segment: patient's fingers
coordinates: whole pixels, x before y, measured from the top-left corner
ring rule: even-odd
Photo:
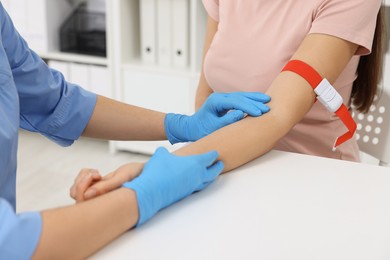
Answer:
[[[85,182],[83,181],[87,178],[91,178],[91,182],[90,185],[98,181],[102,178],[98,170],[94,169],[85,168],[81,170],[79,174],[76,178],[74,182],[74,183],[70,189],[70,196],[74,199],[76,200],[77,195],[78,197],[78,192],[82,192],[82,195],[87,188],[89,187],[85,187]],[[84,187],[84,191],[80,186]]]
[[[143,163],[132,163],[128,164],[122,166],[113,172],[105,176],[99,181],[88,187],[85,191],[83,195],[83,200],[88,200],[114,190],[120,187],[125,183],[137,177],[141,172],[143,168]]]

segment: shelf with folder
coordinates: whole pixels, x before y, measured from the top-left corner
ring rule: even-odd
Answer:
[[[112,33],[108,40],[113,39],[110,45],[112,57],[111,61],[112,82],[115,87],[115,98],[124,102],[160,111],[188,114],[192,114],[194,110],[195,93],[199,78],[207,17],[201,1],[197,0],[120,0],[118,1],[110,1],[108,5],[108,31]],[[162,145],[171,148],[168,142],[112,142],[111,150],[126,150],[151,154],[158,146]]]
[[[146,64],[157,64],[161,66],[168,67],[185,68],[190,65],[190,57],[189,53],[190,41],[189,28],[190,18],[190,0],[140,0],[140,46],[141,60]]]
[[[148,66],[156,66],[177,68],[179,69],[186,68],[199,71],[200,67],[203,44],[204,33],[207,16],[200,1],[192,0],[121,0],[109,2],[107,17],[112,34],[110,38],[114,39],[111,46],[113,51],[117,56],[114,61],[119,64],[143,63]],[[164,7],[163,3],[173,7],[174,3],[178,3],[178,8],[171,8],[179,14],[177,19],[170,18],[170,12],[166,11],[159,15],[155,10],[148,12],[143,9],[151,8]],[[168,20],[166,26],[162,26],[161,20]],[[170,27],[173,32],[168,32]],[[163,49],[160,54],[159,49]],[[165,18],[155,19],[161,17]]]

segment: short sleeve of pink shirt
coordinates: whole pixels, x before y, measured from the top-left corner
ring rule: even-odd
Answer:
[[[372,18],[377,16],[381,1],[377,0],[374,1],[370,0],[323,0],[322,2],[316,10],[314,19],[310,33],[320,33],[332,35],[354,43],[361,47],[357,50],[357,55],[365,55],[370,54],[371,50],[376,23],[376,19]]]
[[[314,2],[319,2],[319,6],[314,10],[314,14],[312,26],[310,33],[320,33],[327,34],[341,38],[359,45],[356,55],[366,55],[370,53],[376,24],[376,20],[371,18],[377,15],[381,1],[377,0],[373,1],[369,0],[320,0],[322,1],[308,0]],[[219,0],[202,0],[205,8],[209,16],[216,21],[219,22]]]

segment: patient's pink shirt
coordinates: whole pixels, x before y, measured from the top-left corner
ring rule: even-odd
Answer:
[[[211,88],[217,92],[252,91],[265,92],[284,66],[291,58],[304,38],[311,33],[320,33],[335,36],[360,45],[357,52],[334,85],[343,98],[346,105],[350,107],[350,96],[353,82],[356,78],[356,71],[360,55],[370,54],[375,28],[377,14],[381,4],[381,0],[203,0],[204,5],[210,17],[219,23],[217,32],[205,58],[204,69],[205,76]],[[337,116],[327,111],[320,102],[316,102],[309,113],[283,138],[278,142],[275,149],[354,161],[359,161],[358,146],[354,138],[338,147],[337,151],[333,152],[332,147],[337,137],[346,132],[346,128]]]

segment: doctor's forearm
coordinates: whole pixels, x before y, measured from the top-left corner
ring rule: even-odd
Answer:
[[[95,199],[72,206],[42,212],[42,218],[43,224],[41,238],[37,248],[32,259],[83,259],[89,256],[125,232],[137,223],[138,219],[138,207],[135,192],[129,189],[121,188]]]
[[[98,95],[96,106],[89,122],[82,136],[112,140],[166,140],[164,125],[165,114],[163,113],[138,107],[115,101]]]

